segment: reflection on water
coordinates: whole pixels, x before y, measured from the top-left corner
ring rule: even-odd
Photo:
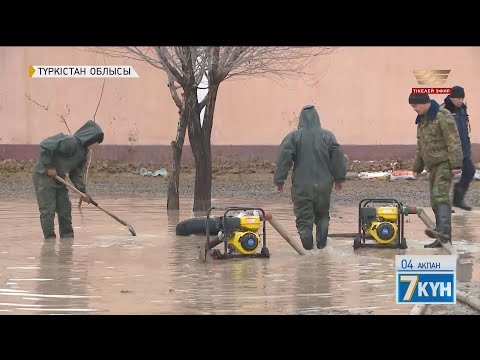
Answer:
[[[86,277],[86,270],[78,263],[74,263],[73,255],[74,251],[74,243],[72,239],[59,241],[58,245],[52,241],[44,242],[41,248],[39,264],[38,278],[45,281],[37,281],[36,293],[42,295],[36,302],[37,309],[46,312],[56,313],[73,312],[82,312],[82,313],[94,311],[89,306]]]
[[[125,227],[92,206],[73,209],[73,219],[76,236],[75,240],[43,242],[35,201],[0,201],[0,226],[4,234],[0,256],[0,314],[254,314],[333,313],[345,311],[379,314],[407,314],[412,306],[395,304],[395,254],[444,254],[444,249],[424,249],[423,245],[429,242],[423,232],[424,226],[416,216],[410,215],[405,226],[408,250],[364,248],[353,251],[353,239],[331,238],[326,248],[306,257],[299,256],[278,234],[271,226],[267,225],[267,242],[271,255],[271,259],[233,259],[203,263],[198,260],[199,247],[204,245],[204,236],[179,237],[175,235],[176,224],[192,215],[190,199],[182,199],[182,211],[167,213],[164,200],[120,199],[103,198],[102,205],[133,226],[138,235],[134,238]],[[452,217],[455,246],[461,254],[461,263],[458,267],[457,280],[480,282],[479,259],[480,251],[479,232],[475,226],[480,215],[478,211],[466,212],[459,210]],[[331,232],[355,232],[357,224],[357,207],[332,209]],[[292,235],[297,235],[291,204],[262,202],[257,204],[275,215]],[[213,199],[216,206],[246,204],[252,202]]]

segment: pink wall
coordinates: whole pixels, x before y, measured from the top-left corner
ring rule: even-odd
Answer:
[[[308,103],[316,104],[323,126],[333,131],[342,144],[415,144],[414,113],[407,101],[410,88],[418,86],[412,70],[429,68],[452,70],[445,86],[461,85],[465,87],[472,121],[472,142],[480,143],[480,126],[475,126],[480,110],[480,83],[474,79],[480,79],[480,48],[462,47],[346,47],[313,62],[310,70],[314,75],[308,78],[292,80],[242,79],[227,81],[221,85],[215,115],[212,143],[218,145],[278,145],[287,132],[293,129],[292,120],[297,117],[302,106]],[[70,109],[67,120],[72,132],[93,115],[100,95],[103,79],[53,79],[27,78],[28,65],[104,65],[104,56],[69,47],[2,47],[0,51],[0,144],[35,144],[53,133],[67,131],[57,114],[65,114]],[[106,65],[133,65],[140,78],[120,79],[106,79],[104,95],[96,117],[106,132],[105,144],[131,145],[168,145],[175,136],[178,113],[168,91],[163,73],[147,64],[125,59],[105,57]],[[26,98],[26,94],[43,106],[49,106],[47,111]],[[441,102],[444,96],[434,95],[434,99]]]

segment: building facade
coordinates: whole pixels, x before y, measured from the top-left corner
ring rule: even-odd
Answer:
[[[300,110],[306,104],[313,104],[317,107],[323,127],[333,131],[349,156],[360,160],[411,157],[416,143],[415,114],[407,100],[412,87],[426,87],[418,84],[413,70],[426,69],[450,70],[447,81],[440,87],[463,86],[466,90],[472,129],[473,156],[478,161],[480,130],[475,121],[480,113],[480,84],[474,80],[480,78],[480,47],[338,47],[334,53],[316,58],[307,70],[312,75],[297,79],[233,78],[221,84],[216,104],[212,140],[214,154],[230,157],[248,157],[253,155],[270,160],[275,157],[277,147],[285,135],[296,127]],[[26,159],[36,157],[37,145],[43,138],[58,132],[74,131],[95,113],[102,89],[103,79],[53,78],[29,78],[28,70],[29,65],[132,65],[140,78],[107,78],[96,118],[106,132],[105,140],[97,154],[115,160],[153,160],[170,157],[170,143],[175,137],[178,119],[178,111],[167,88],[165,74],[149,64],[127,59],[115,58],[73,47],[1,47],[0,52],[0,158]],[[441,103],[445,95],[430,96]],[[191,156],[186,148],[186,157]]]

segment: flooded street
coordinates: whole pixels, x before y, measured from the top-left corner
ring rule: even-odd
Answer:
[[[396,305],[395,300],[395,254],[445,254],[444,249],[424,249],[423,245],[430,241],[423,232],[424,225],[416,215],[407,216],[405,226],[408,250],[364,248],[353,251],[353,239],[333,238],[329,240],[327,247],[311,256],[299,256],[271,225],[267,223],[267,243],[271,257],[267,259],[234,259],[204,262],[199,262],[199,247],[204,246],[205,238],[201,236],[175,236],[175,228],[178,222],[191,217],[192,199],[181,199],[182,209],[179,214],[167,216],[165,199],[148,200],[135,198],[97,198],[99,204],[133,226],[138,236],[133,237],[127,228],[91,205],[83,204],[80,211],[76,206],[78,197],[72,196],[75,239],[44,242],[41,231],[36,199],[0,200],[0,227],[3,233],[0,254],[0,314],[306,314],[318,312],[337,313],[408,314],[413,305]],[[480,211],[465,212],[457,209],[452,218],[454,246],[462,256],[457,272],[457,282],[480,282],[480,230],[476,227],[480,218]],[[356,232],[358,217],[358,207],[339,207],[332,205],[330,233]],[[272,213],[293,236],[297,237],[291,203],[280,201],[273,203],[262,201],[254,204]],[[214,206],[252,204],[253,201],[213,199]]]

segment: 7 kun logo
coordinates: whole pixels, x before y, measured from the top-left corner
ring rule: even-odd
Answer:
[[[396,255],[396,272],[397,304],[405,303],[412,304],[456,304],[456,257],[448,255],[424,256],[420,255],[408,256]]]
[[[431,303],[435,304],[446,303],[450,304],[455,303],[454,280],[454,273],[438,274],[398,274],[398,303]]]

